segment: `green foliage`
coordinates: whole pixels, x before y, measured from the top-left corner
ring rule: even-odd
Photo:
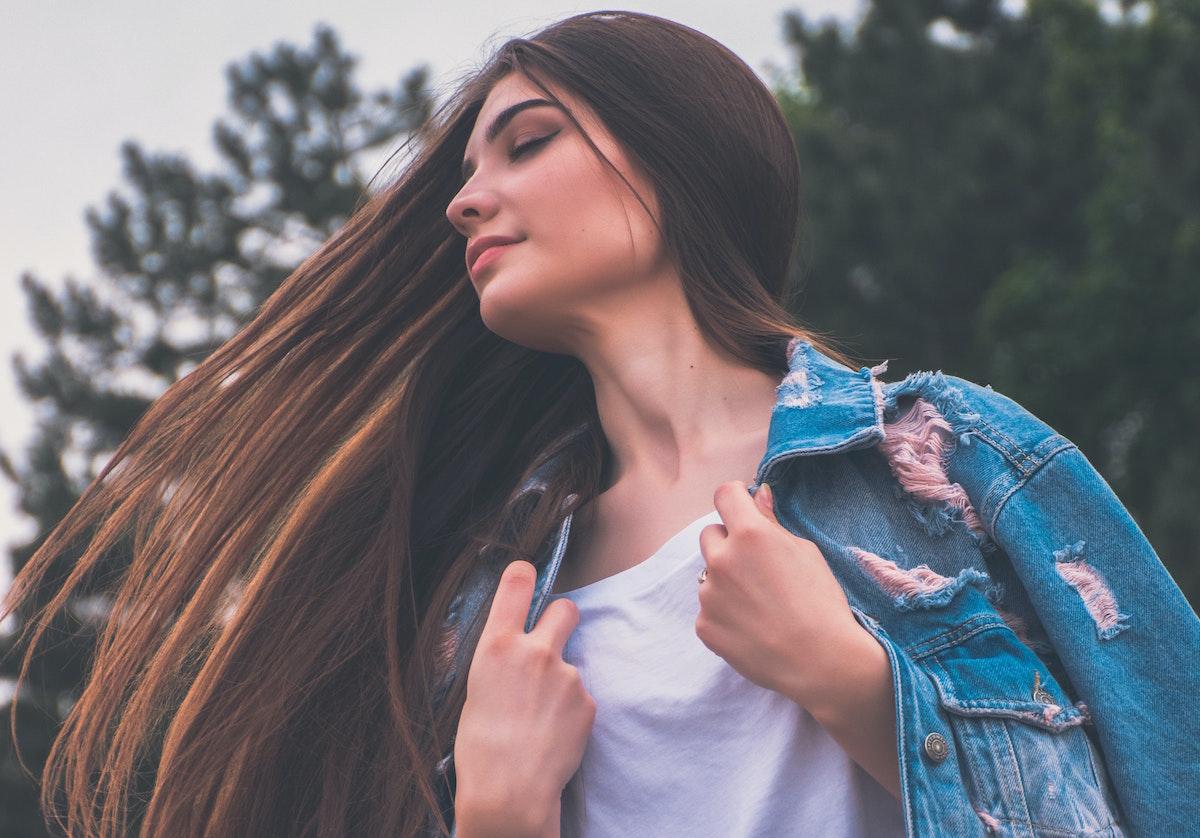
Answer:
[[[395,148],[404,134],[420,129],[432,110],[425,67],[412,70],[395,89],[364,96],[353,80],[356,59],[342,50],[332,29],[318,25],[311,46],[301,49],[285,44],[227,67],[229,118],[215,122],[213,137],[222,161],[220,172],[201,173],[179,155],[149,154],[133,141],[121,145],[126,196],[111,192],[104,208],[85,212],[98,274],[85,284],[68,277],[58,292],[28,273],[21,277],[32,321],[45,344],[44,358],[34,364],[19,354],[13,360],[23,394],[38,406],[38,425],[21,467],[0,452],[0,469],[18,485],[20,510],[36,519],[40,536],[12,551],[13,567],[22,568],[49,529],[63,517],[155,397],[237,331],[299,262],[343,224],[367,188],[359,169],[374,152]],[[98,625],[107,613],[107,601],[98,590],[78,599],[38,653],[17,713],[21,756],[38,777],[50,742],[78,692]],[[28,838],[46,833],[36,803],[36,786],[17,763],[10,741],[9,707],[4,708],[0,733],[0,835]],[[66,561],[36,598],[36,604],[47,602],[70,569]],[[15,678],[21,655],[12,652],[0,664],[0,677]],[[127,559],[114,555],[105,575],[121,570]],[[13,638],[5,637],[0,651],[9,652]]]
[[[877,0],[852,35],[789,13],[785,32],[800,56],[803,83],[776,91],[796,134],[805,173],[801,309],[805,319],[846,338],[865,357],[890,358],[889,381],[915,369],[939,369],[991,385],[1022,403],[1080,446],[1125,503],[1193,604],[1200,602],[1200,569],[1193,558],[1200,525],[1191,510],[1200,505],[1200,446],[1193,432],[1200,424],[1200,381],[1187,360],[1200,354],[1200,53],[1200,1],[1129,3],[1110,14],[1083,0],[1034,0],[1019,16],[988,0]]]

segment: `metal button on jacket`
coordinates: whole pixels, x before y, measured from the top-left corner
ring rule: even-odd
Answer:
[[[936,762],[941,762],[948,756],[949,752],[948,744],[944,736],[939,733],[935,732],[927,735],[924,741],[924,750],[929,757]]]
[[[1054,704],[1054,698],[1042,685],[1040,679],[1040,672],[1035,670],[1034,675],[1034,685],[1032,695],[1034,700],[1041,703]]]

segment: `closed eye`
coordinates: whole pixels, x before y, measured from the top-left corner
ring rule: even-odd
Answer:
[[[542,145],[558,133],[557,131],[547,135],[527,142],[515,147],[510,154],[510,159],[516,159],[521,156],[534,147]]]
[[[509,155],[509,160],[515,160],[523,156],[528,152],[532,151],[535,147],[543,145],[559,133],[561,128],[547,135],[531,140],[513,148]],[[460,188],[464,187],[470,176],[469,173],[463,180]]]

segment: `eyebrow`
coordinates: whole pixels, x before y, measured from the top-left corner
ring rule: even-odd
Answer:
[[[485,139],[488,144],[492,143],[497,136],[516,115],[527,108],[542,106],[547,106],[563,110],[560,105],[552,101],[540,98],[534,98],[519,102],[506,108],[499,113],[485,132]],[[461,170],[463,181],[467,180],[474,169],[474,163],[469,159],[464,159]]]

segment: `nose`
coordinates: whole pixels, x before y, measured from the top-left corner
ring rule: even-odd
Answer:
[[[451,200],[446,210],[446,216],[450,223],[463,235],[470,236],[472,228],[478,226],[495,215],[498,208],[498,200],[491,190],[468,184]]]

